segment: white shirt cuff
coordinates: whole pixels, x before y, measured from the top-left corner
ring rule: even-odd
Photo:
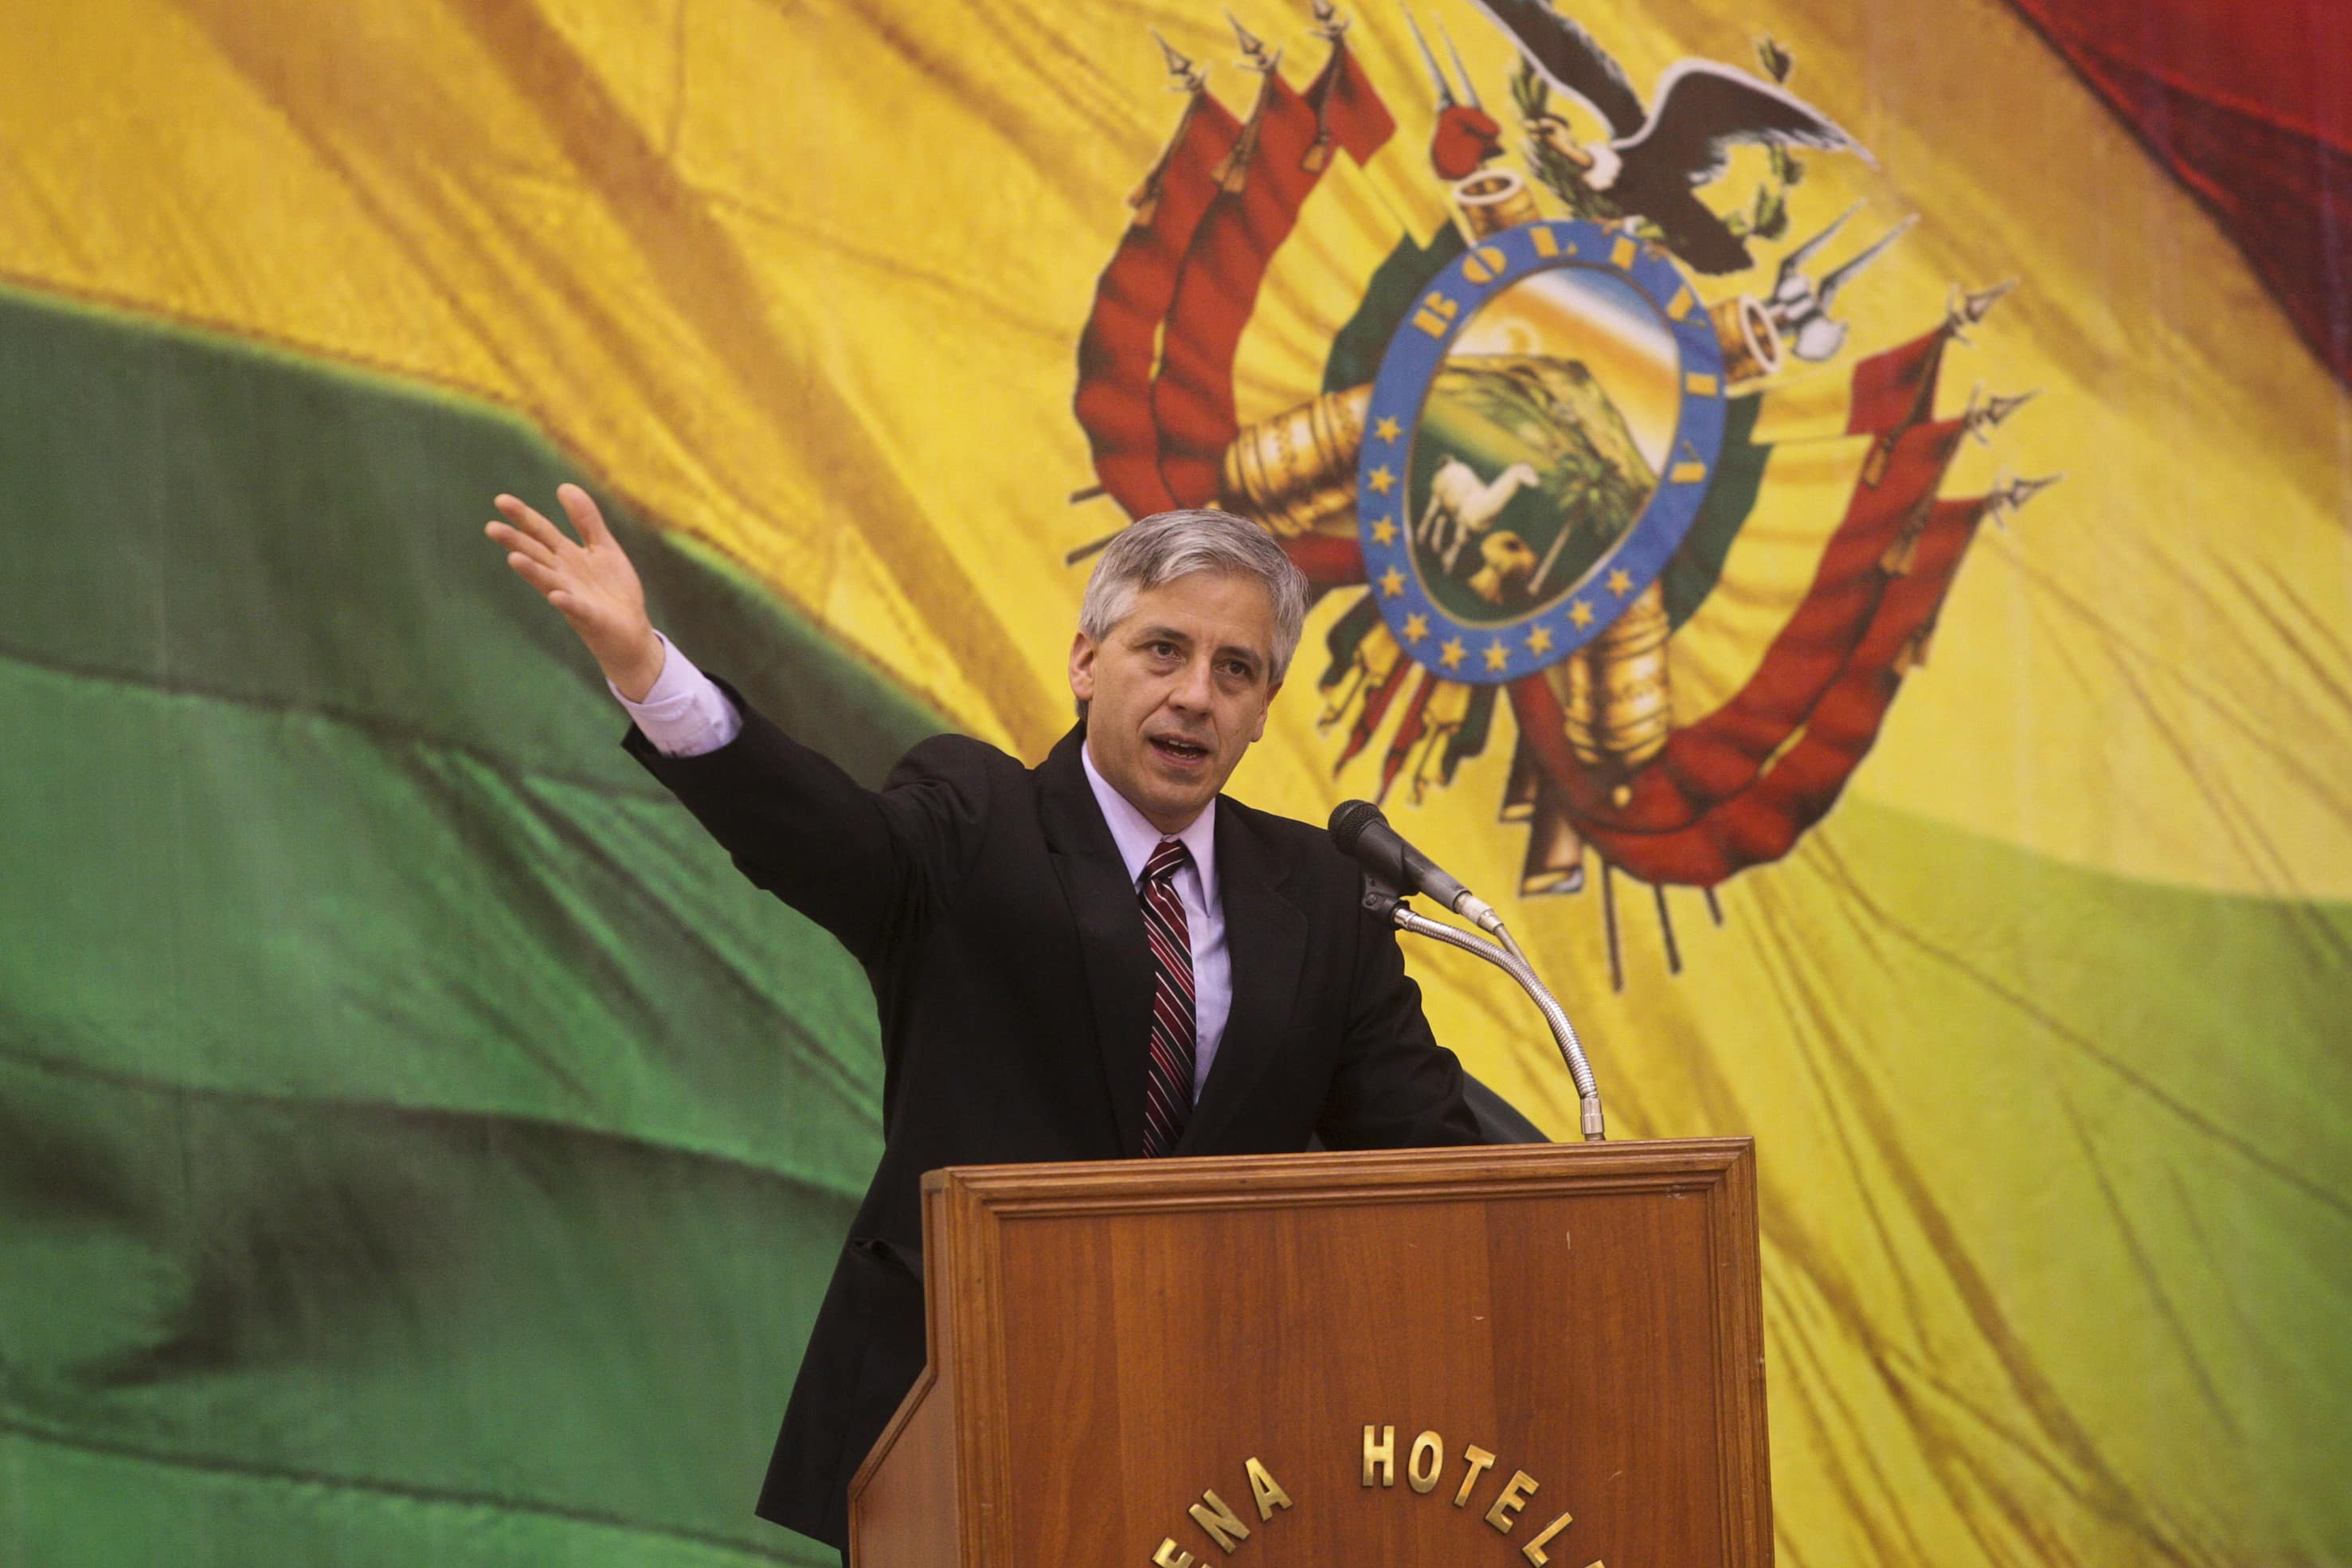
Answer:
[[[717,750],[731,742],[741,731],[741,717],[725,694],[663,634],[656,632],[664,648],[664,663],[656,680],[641,701],[632,702],[608,681],[608,688],[657,751],[671,757],[695,757]]]

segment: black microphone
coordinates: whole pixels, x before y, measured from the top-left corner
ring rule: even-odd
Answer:
[[[1355,799],[1338,805],[1329,819],[1328,831],[1336,846],[1402,892],[1423,894],[1464,917],[1490,929],[1499,922],[1490,905],[1401,837],[1373,802]]]
[[[1536,1000],[1575,1080],[1580,1103],[1580,1127],[1587,1141],[1598,1141],[1605,1137],[1603,1112],[1597,1085],[1568,1015],[1537,975],[1493,908],[1402,838],[1373,802],[1358,800],[1341,802],[1329,818],[1328,830],[1335,845],[1367,869],[1380,884],[1366,890],[1363,904],[1402,930],[1430,937],[1471,953],[1506,970]],[[1424,918],[1402,904],[1401,894],[1421,892],[1493,935],[1493,942],[1444,923]]]

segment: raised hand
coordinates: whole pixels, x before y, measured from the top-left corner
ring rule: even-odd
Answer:
[[[665,652],[647,617],[643,590],[635,570],[614,537],[593,499],[577,485],[564,484],[556,495],[580,538],[577,543],[541,513],[512,495],[499,495],[493,503],[505,519],[488,522],[485,533],[508,552],[508,564],[554,607],[579,635],[613,685],[632,701],[643,699],[661,673]]]

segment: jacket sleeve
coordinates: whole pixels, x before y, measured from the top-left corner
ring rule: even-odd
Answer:
[[[1317,1130],[1326,1145],[1335,1149],[1418,1147],[1479,1144],[1486,1140],[1465,1096],[1465,1075],[1454,1054],[1436,1042],[1423,1011],[1419,988],[1406,972],[1394,931],[1368,913],[1354,909],[1355,963],[1343,1052]]]
[[[791,737],[720,680],[744,723],[735,739],[713,751],[692,757],[665,756],[633,725],[623,747],[688,807],[750,880],[824,926],[869,969],[956,893],[978,851],[990,789],[989,747],[965,737],[942,734],[919,743],[903,757],[879,791],[866,789],[830,759]]]

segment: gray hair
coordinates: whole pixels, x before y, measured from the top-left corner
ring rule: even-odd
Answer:
[[[1208,507],[1164,511],[1141,518],[1117,536],[1101,555],[1087,583],[1077,629],[1098,644],[1130,613],[1137,595],[1200,570],[1230,572],[1255,579],[1266,591],[1274,607],[1275,634],[1270,681],[1283,680],[1302,633],[1309,588],[1304,576],[1265,528],[1231,513]]]

